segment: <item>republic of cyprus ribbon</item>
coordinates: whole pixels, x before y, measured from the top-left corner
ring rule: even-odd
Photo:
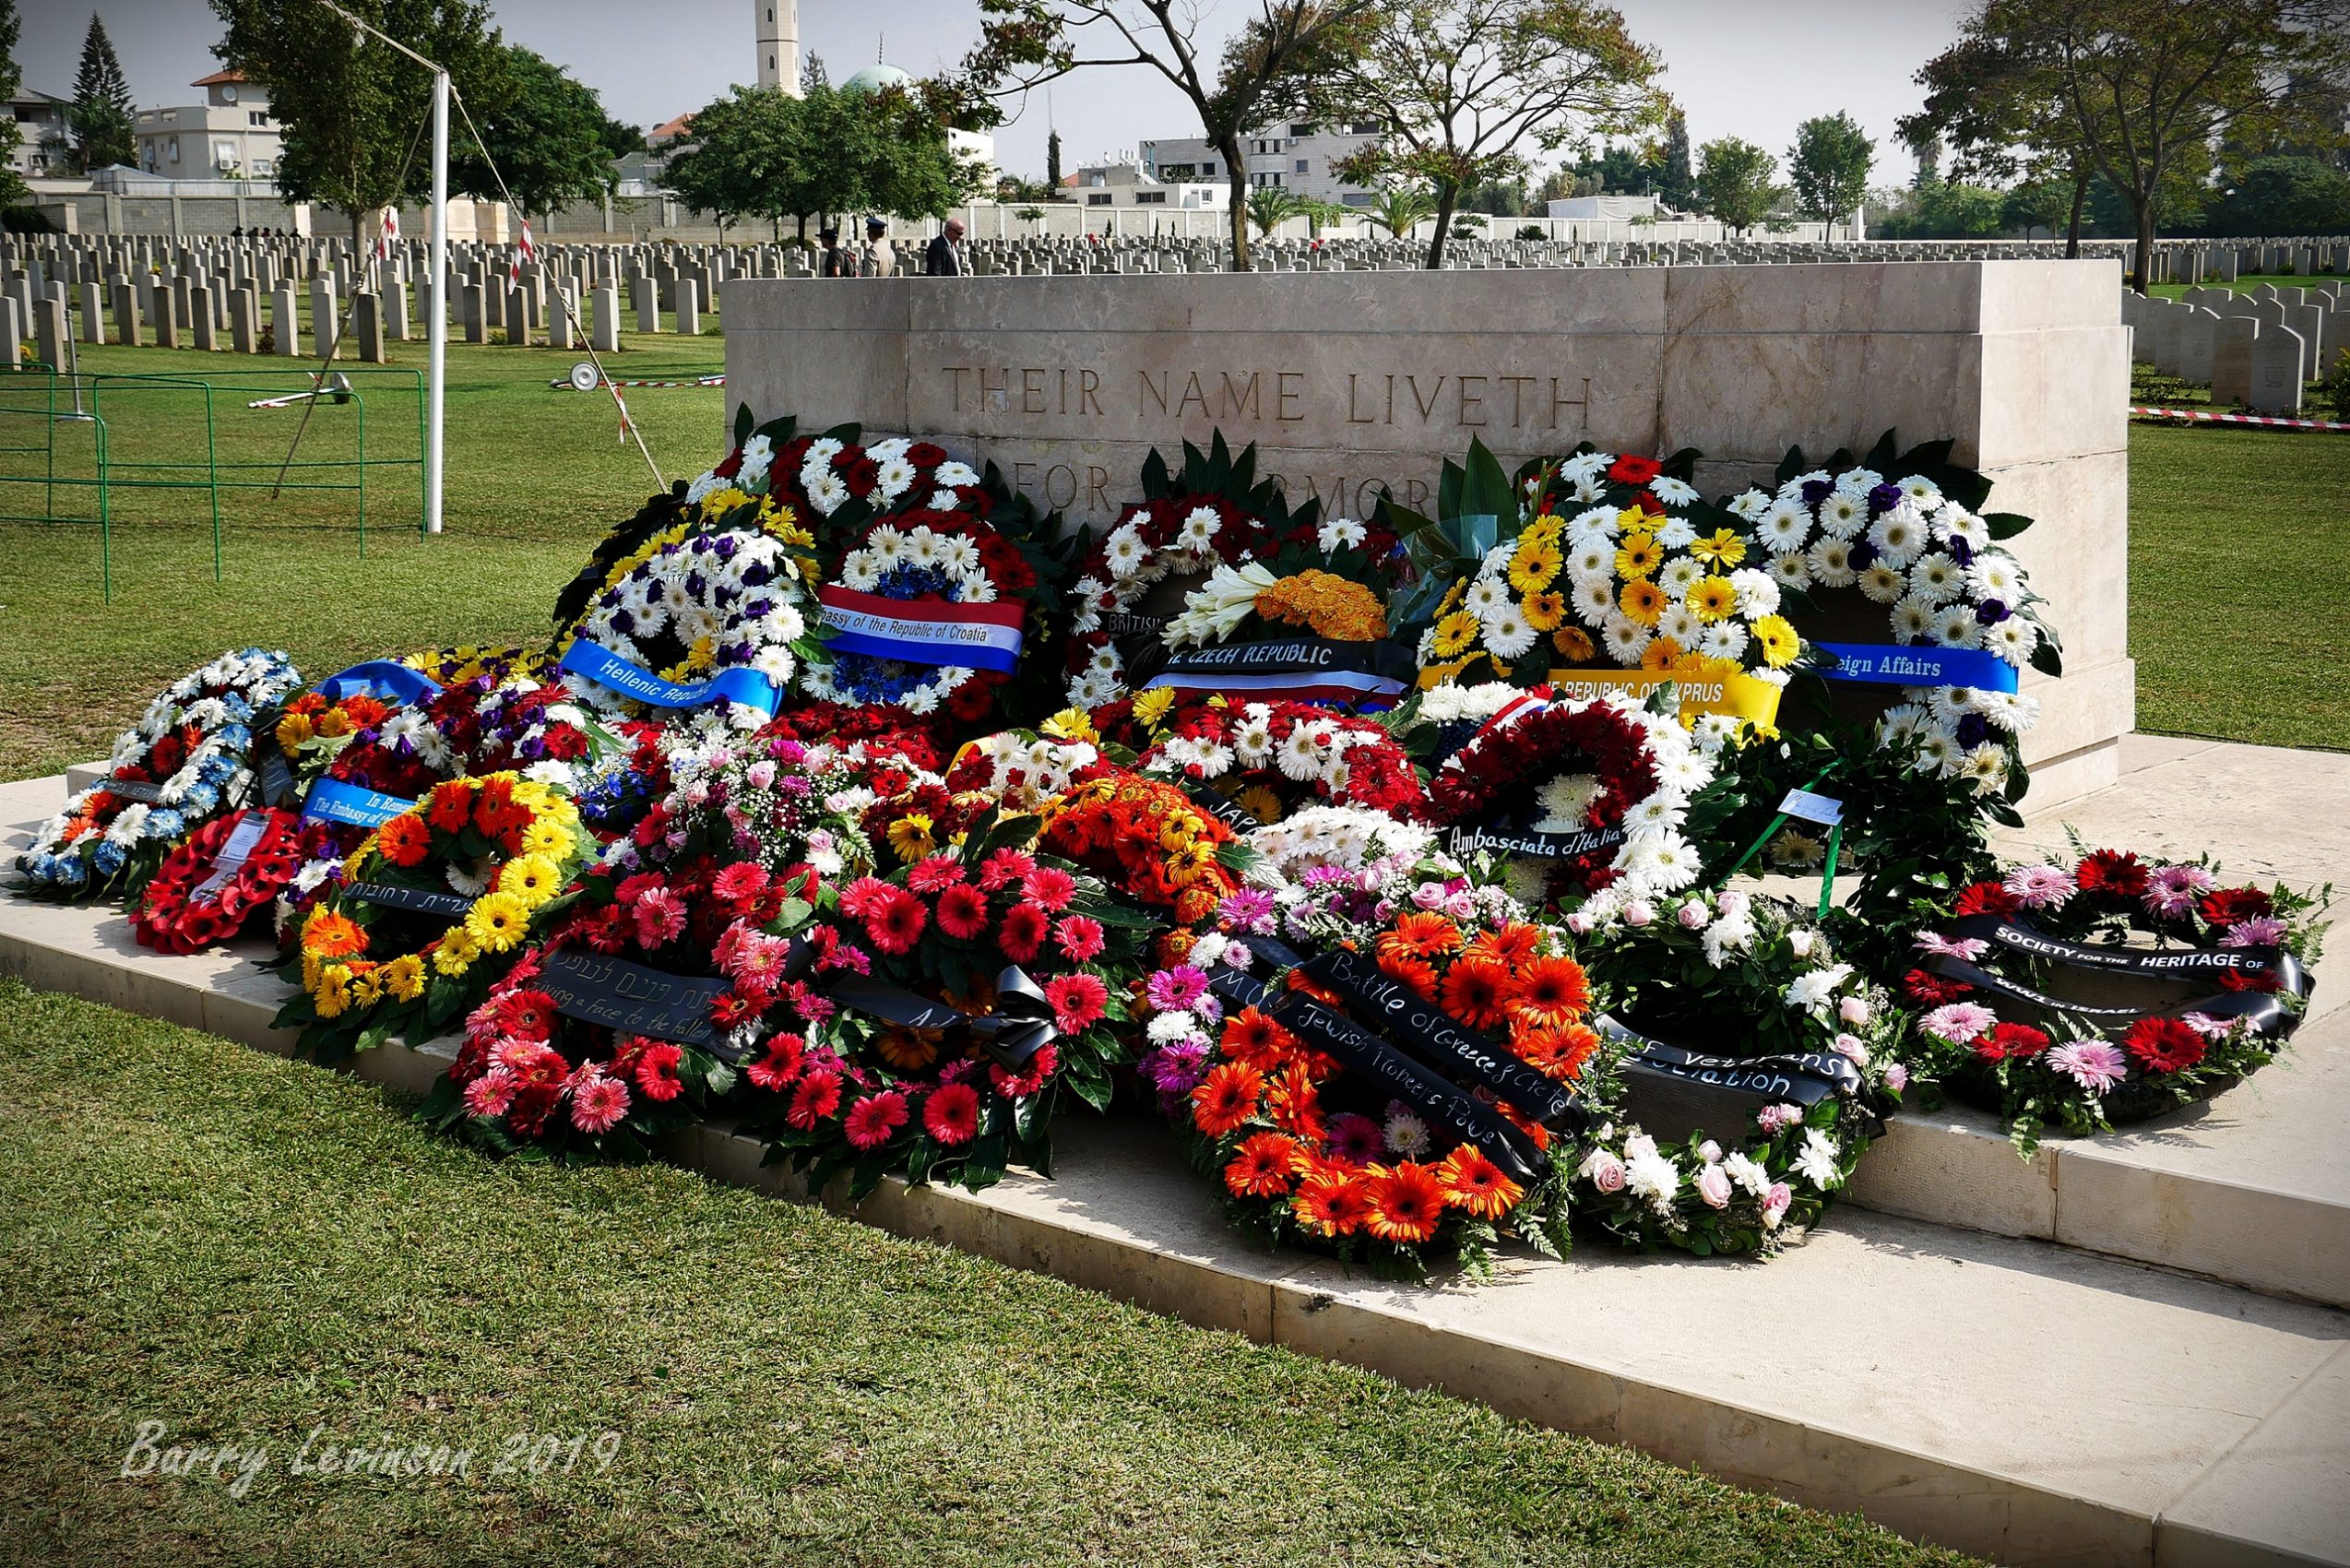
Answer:
[[[818,589],[827,648],[836,653],[852,653],[929,666],[969,668],[1007,674],[1014,672],[1023,643],[1024,605],[1016,601],[963,602],[897,600],[834,585]]]
[[[1680,715],[1718,714],[1745,719],[1762,729],[1774,724],[1782,695],[1782,688],[1740,671],[1716,676],[1697,676],[1635,670],[1553,668],[1548,681],[1558,698],[1588,701],[1612,691],[1627,691],[1644,698],[1660,685],[1674,683]]]
[[[1998,655],[1979,649],[1822,642],[1812,645],[1837,660],[1836,667],[1819,671],[1827,681],[1923,687],[1953,686],[2012,694],[2018,690],[2018,671]]]
[[[664,708],[696,708],[717,699],[745,705],[772,715],[778,705],[779,695],[773,680],[758,671],[740,666],[724,669],[704,681],[685,684],[668,681],[625,659],[610,649],[583,638],[573,643],[558,667],[563,671],[576,672],[626,697]]]
[[[1223,695],[1237,701],[1295,701],[1368,708],[1390,707],[1408,690],[1418,672],[1410,652],[1392,641],[1337,641],[1310,636],[1188,649],[1169,654],[1144,687]]]
[[[1017,966],[1007,966],[996,975],[994,1012],[987,1015],[969,1015],[952,1005],[865,976],[846,975],[830,984],[826,994],[839,1005],[910,1029],[966,1028],[979,1039],[982,1048],[1000,1065],[1009,1072],[1020,1072],[1057,1032],[1054,1011],[1040,987]]]

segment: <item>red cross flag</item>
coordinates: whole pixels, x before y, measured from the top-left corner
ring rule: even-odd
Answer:
[[[399,237],[398,212],[396,207],[386,206],[379,214],[379,231],[372,253],[376,260],[387,259]]]
[[[535,260],[536,253],[528,222],[525,218],[520,224],[520,229],[509,271],[509,285],[518,283],[521,267],[526,260]]]

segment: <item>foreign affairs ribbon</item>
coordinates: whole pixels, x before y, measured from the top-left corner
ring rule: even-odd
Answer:
[[[1837,667],[1819,671],[1828,681],[1926,687],[1957,686],[2013,695],[2018,689],[2018,670],[1996,654],[1980,649],[1822,642],[1812,645],[1836,659]]]
[[[817,590],[821,615],[827,628],[825,645],[834,654],[851,653],[934,667],[965,667],[1005,674],[1015,671],[1023,643],[1024,605],[1017,601],[958,603],[942,600],[898,600],[831,584]]]
[[[751,707],[771,716],[779,705],[780,695],[773,680],[759,671],[741,666],[728,668],[699,683],[681,683],[668,681],[629,661],[606,647],[583,638],[574,642],[560,662],[559,670],[577,673],[626,697],[662,708],[692,708],[720,699]]]
[[[1057,1033],[1054,1009],[1040,987],[1017,966],[1007,966],[995,976],[995,1012],[975,1016],[868,976],[846,975],[831,985],[826,994],[839,1005],[910,1029],[965,1028],[977,1037],[991,1058],[1008,1072],[1020,1072]]]

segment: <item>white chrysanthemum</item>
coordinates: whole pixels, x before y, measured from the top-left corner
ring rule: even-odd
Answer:
[[[1879,561],[1860,574],[1857,580],[1861,591],[1874,602],[1892,604],[1899,600],[1906,591],[1906,579],[1901,572]]]
[[[1361,521],[1353,518],[1333,517],[1323,522],[1317,531],[1317,544],[1326,553],[1360,546],[1367,538],[1367,528]]]
[[[1826,1193],[1840,1184],[1842,1177],[1837,1166],[1838,1146],[1825,1134],[1814,1129],[1806,1128],[1804,1147],[1795,1161],[1795,1170],[1820,1192]]]
[[[1785,589],[1803,590],[1811,585],[1811,576],[1808,559],[1800,550],[1790,550],[1771,555],[1768,569],[1774,580]]]
[[[1909,570],[1910,593],[1937,607],[1948,602],[1961,592],[1965,584],[1964,572],[1948,552],[1937,550],[1923,555]]]
[[[1928,527],[1905,504],[1883,514],[1871,527],[1869,537],[1882,562],[1895,568],[1905,568],[1918,556],[1928,543]]]
[[[1946,606],[1934,616],[1930,630],[1931,636],[1941,647],[1966,648],[1976,647],[1979,641],[1980,626],[1972,609],[1963,604]]]
[[[1568,833],[1581,830],[1587,823],[1589,807],[1603,787],[1594,775],[1578,774],[1555,777],[1537,788],[1537,802],[1543,814],[1534,826],[1537,832]]]
[[[1806,554],[1813,579],[1822,587],[1831,588],[1849,587],[1856,579],[1856,575],[1849,564],[1850,545],[1848,541],[1833,537],[1814,542]]]
[[[1736,595],[1739,613],[1750,621],[1775,612],[1781,605],[1781,588],[1771,574],[1755,568],[1749,567],[1732,571],[1728,580]]]
[[[1869,525],[1869,514],[1865,495],[1840,491],[1824,499],[1818,507],[1817,519],[1822,529],[1833,538],[1849,540],[1860,535]]]
[[[1174,541],[1179,547],[1192,552],[1203,554],[1212,551],[1214,539],[1221,528],[1220,518],[1213,507],[1201,505],[1188,513],[1178,529]]]
[[[1799,549],[1810,534],[1813,520],[1810,512],[1798,501],[1781,500],[1771,502],[1756,522],[1756,538],[1767,549],[1777,551]]]
[[[2012,608],[2020,602],[2024,594],[2024,581],[2021,568],[2013,557],[2002,552],[1986,551],[1977,554],[1967,569],[1968,586],[1976,600],[1996,600]]]
[[[1655,538],[1659,545],[1668,550],[1685,550],[1696,540],[1696,529],[1686,517],[1674,516],[1668,517],[1653,530]]]
[[[1905,595],[1893,604],[1890,617],[1892,634],[1895,641],[1904,644],[1917,643],[1931,636],[1938,608],[1931,600],[1913,591]]]
[[[1687,803],[1675,793],[1660,790],[1628,809],[1621,821],[1626,830],[1634,837],[1678,830],[1685,822]]]
[[[1697,645],[1698,651],[1709,658],[1736,659],[1742,657],[1751,640],[1749,631],[1735,621],[1726,619],[1706,627]]]
[[[2038,643],[2037,627],[2018,616],[2012,615],[1996,624],[1982,628],[1980,645],[2011,665],[2020,669],[2027,664]]]
[[[1513,660],[1532,649],[1539,636],[1515,605],[1507,605],[1481,623],[1486,646],[1492,655],[1505,660]]]

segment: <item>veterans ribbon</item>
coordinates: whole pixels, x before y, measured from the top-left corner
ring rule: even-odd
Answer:
[[[713,1047],[717,1031],[708,1016],[712,1003],[730,987],[725,979],[679,976],[623,960],[564,950],[546,956],[535,985],[552,998],[559,1014],[623,1033],[640,1035],[687,1045]]]
[[[1863,1081],[1857,1065],[1838,1052],[1814,1052],[1739,1057],[1698,1052],[1657,1039],[1603,1015],[1595,1020],[1595,1028],[1608,1039],[1627,1048],[1627,1060],[1656,1070],[1716,1087],[1755,1094],[1774,1101],[1789,1100],[1805,1105],[1818,1104],[1834,1095],[1848,1096],[1858,1093]]]
[[[826,994],[840,1005],[906,1028],[920,1029],[966,1028],[977,1037],[989,1055],[1006,1071],[1020,1072],[1057,1032],[1054,1010],[1040,987],[1017,966],[1007,966],[995,977],[995,1012],[976,1016],[870,977],[848,974],[830,986]]]
[[[1023,643],[1024,606],[1016,601],[960,603],[939,600],[898,600],[836,586],[820,588],[817,598],[827,631],[825,644],[834,653],[853,653],[930,666],[960,666],[1008,674],[1015,671]]]
[[[773,714],[780,702],[775,683],[762,671],[741,666],[728,668],[701,682],[686,683],[672,683],[646,671],[602,646],[582,638],[574,642],[560,662],[559,670],[578,673],[619,694],[660,708],[694,708],[720,698]]]
[[[1487,1037],[1394,981],[1360,955],[1347,949],[1333,949],[1307,962],[1301,971],[1307,979],[1341,995],[1352,1009],[1380,1024],[1388,1040],[1414,1052],[1427,1064],[1470,1076],[1529,1118],[1543,1122],[1582,1122],[1582,1107],[1571,1092]]]
[[[370,827],[377,826],[413,809],[419,802],[339,780],[323,778],[315,781],[303,806],[303,815],[345,825]]]
[[[1783,689],[1741,671],[1719,676],[1694,676],[1635,670],[1553,668],[1548,676],[1555,698],[1590,701],[1612,691],[1629,691],[1644,696],[1668,683],[1675,684],[1680,715],[1718,714],[1742,719],[1762,729],[1774,724]]]
[[[2018,691],[2018,671],[1994,653],[1977,649],[1822,642],[1812,645],[1837,659],[1837,667],[1819,671],[1828,681],[1918,686],[1959,686],[2011,694]]]
[[[1951,930],[1960,938],[1981,940],[2035,957],[2089,971],[2159,980],[2193,980],[2230,973],[2275,980],[2279,988],[2307,996],[2312,985],[2308,974],[2292,956],[2271,946],[2187,948],[2170,951],[2152,951],[2080,944],[2047,935],[2027,922],[2012,921],[1996,915],[1981,915],[1955,921]]]
[[[442,691],[440,684],[418,671],[392,660],[369,660],[348,668],[320,683],[315,689],[333,704],[362,694],[398,705],[412,706],[425,702]]]
[[[1296,701],[1369,708],[1390,707],[1408,690],[1418,672],[1410,653],[1392,640],[1341,641],[1308,636],[1189,649],[1169,655],[1143,687],[1213,693],[1252,701]]]

